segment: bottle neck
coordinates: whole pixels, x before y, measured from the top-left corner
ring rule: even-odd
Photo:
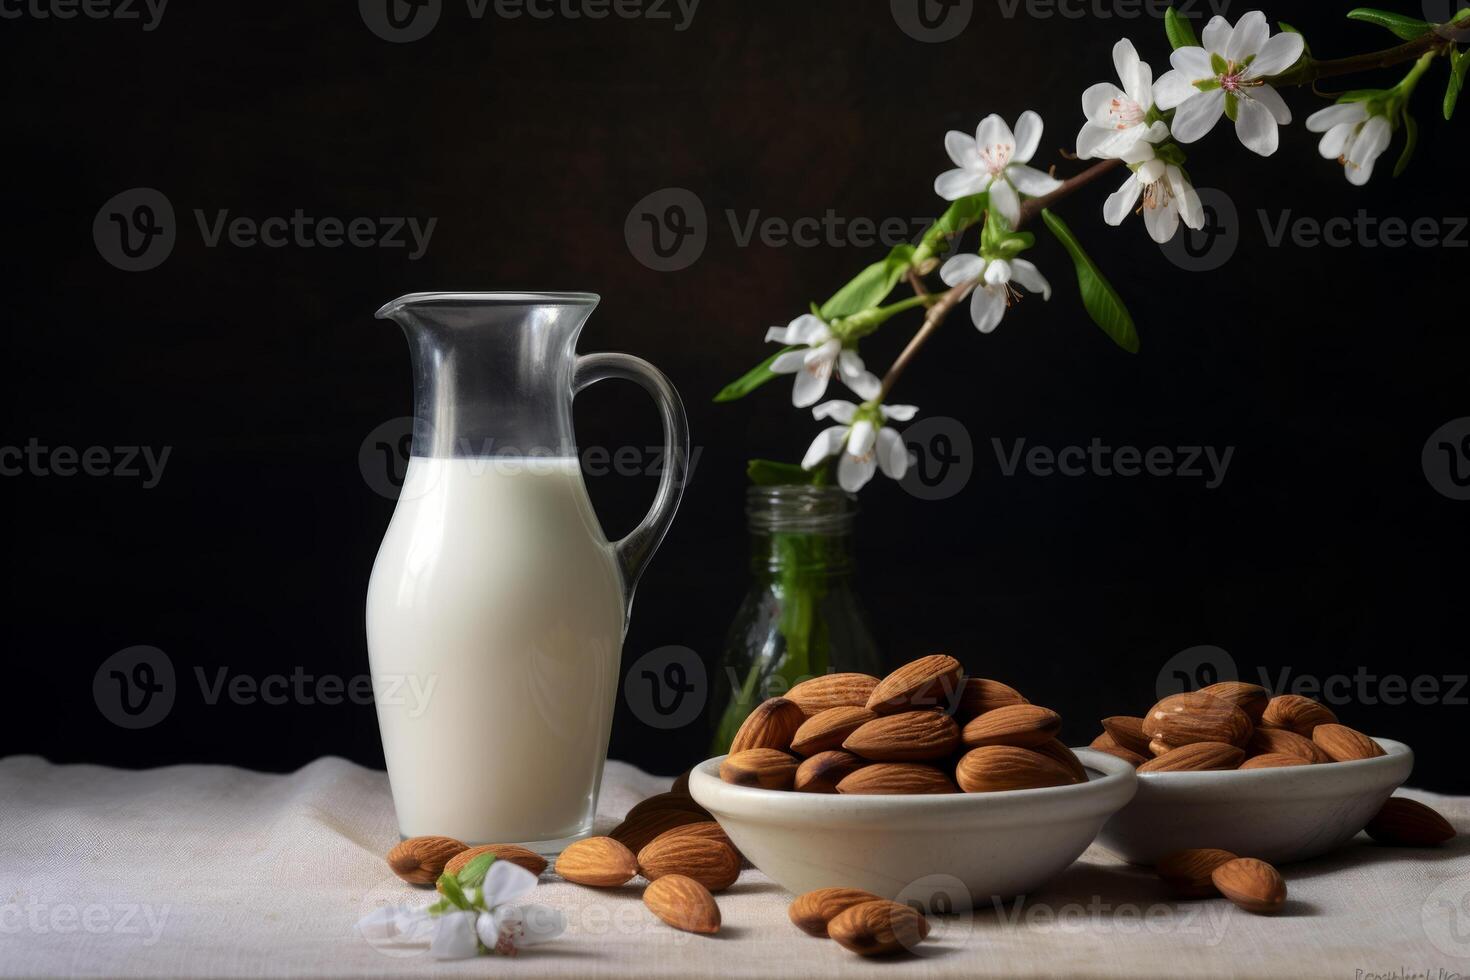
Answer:
[[[758,579],[798,576],[804,578],[846,578],[854,571],[853,526],[858,509],[855,496],[833,487],[785,486],[750,487],[747,496],[747,513],[751,544],[751,569]]]

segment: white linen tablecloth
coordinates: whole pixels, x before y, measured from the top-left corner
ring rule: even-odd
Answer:
[[[725,925],[719,937],[699,937],[666,928],[643,907],[637,882],[613,891],[574,887],[547,871],[531,900],[562,909],[571,923],[563,938],[507,958],[438,963],[419,950],[380,949],[355,934],[354,923],[376,905],[413,892],[390,873],[382,857],[397,838],[386,775],[336,758],[324,758],[286,776],[213,766],[182,766],[142,771],[51,764],[35,756],[0,759],[0,975],[305,976],[471,975],[608,977],[791,976],[1277,976],[1448,980],[1470,973],[1470,847],[1465,836],[1434,850],[1389,849],[1360,840],[1329,858],[1286,867],[1290,906],[1277,918],[1252,917],[1221,899],[1174,903],[1150,874],[1126,867],[1095,847],[1044,891],[1002,908],[937,919],[919,954],[870,962],[797,931],[785,917],[790,896],[756,870],[746,870],[736,885],[718,897]],[[636,801],[666,788],[669,781],[614,761],[607,766],[597,829],[606,830]],[[1440,809],[1464,835],[1470,828],[1470,799],[1408,792]]]

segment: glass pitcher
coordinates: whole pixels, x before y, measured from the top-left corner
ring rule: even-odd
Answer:
[[[619,352],[577,356],[575,340],[599,298],[587,293],[421,293],[398,298],[377,313],[402,325],[410,346],[416,400],[411,455],[399,499],[372,571],[366,607],[367,638],[380,730],[401,835],[446,835],[470,843],[519,843],[551,853],[591,829],[615,703],[621,646],[636,581],[674,518],[685,480],[689,443],[682,402],[665,376],[645,361]],[[573,395],[593,383],[610,377],[636,381],[656,400],[664,427],[665,463],[651,511],[630,535],[612,544],[605,539],[583,484],[572,426]]]

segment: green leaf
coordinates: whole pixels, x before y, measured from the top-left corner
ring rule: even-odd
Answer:
[[[496,855],[490,851],[474,857],[461,869],[456,877],[459,885],[464,889],[478,888],[482,886],[489,868],[496,859]]]
[[[1443,115],[1446,120],[1450,120],[1455,110],[1465,79],[1467,70],[1470,66],[1470,54],[1462,50],[1452,48],[1450,52],[1450,75],[1443,103]]]
[[[1403,40],[1414,40],[1427,34],[1432,30],[1434,25],[1426,21],[1396,13],[1373,8],[1357,8],[1348,12],[1346,16],[1350,19],[1366,22],[1385,28]]]
[[[454,876],[445,873],[440,876],[437,882],[438,890],[443,894],[445,898],[457,908],[464,910],[472,909],[472,905],[465,893]]]
[[[740,378],[727,385],[715,396],[714,401],[718,403],[733,401],[742,398],[777,376],[769,367],[782,354],[799,349],[794,346],[787,346],[773,354]]]
[[[1114,342],[1130,353],[1138,353],[1140,342],[1133,319],[1116,291],[1083,248],[1064,221],[1048,209],[1042,209],[1042,216],[1045,224],[1070,255],[1074,263],[1084,306],[1093,320]]]
[[[1387,93],[1382,89],[1356,89],[1344,92],[1337,96],[1336,102],[1341,103],[1358,102],[1367,101],[1384,97]]]
[[[988,201],[988,194],[983,193],[961,198],[951,203],[944,213],[925,231],[913,260],[918,262],[943,253],[949,249],[951,240],[982,220]]]
[[[1167,37],[1173,49],[1178,49],[1182,47],[1199,47],[1200,43],[1191,23],[1172,6],[1166,10],[1164,24]]]
[[[1406,169],[1416,149],[1418,136],[1418,126],[1416,120],[1406,109],[1403,115],[1405,136],[1406,140],[1405,145],[1396,163],[1393,173],[1394,178],[1400,176]]]
[[[813,471],[804,470],[800,465],[763,459],[751,459],[747,465],[747,474],[752,484],[759,486],[800,485],[812,485],[822,482],[820,476],[824,469],[820,467]]]
[[[911,265],[916,247],[903,242],[893,248],[885,259],[867,267],[839,291],[820,308],[820,316],[827,321],[851,315],[881,304]]]

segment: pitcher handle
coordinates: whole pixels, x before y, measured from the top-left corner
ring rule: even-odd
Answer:
[[[647,563],[665,536],[681,501],[687,477],[690,445],[686,415],[679,395],[667,377],[649,362],[625,353],[597,353],[577,357],[573,392],[580,392],[596,382],[608,379],[621,379],[635,382],[647,392],[657,404],[664,432],[664,464],[654,501],[643,521],[626,536],[613,544],[623,578],[626,604],[630,608],[635,587]]]

